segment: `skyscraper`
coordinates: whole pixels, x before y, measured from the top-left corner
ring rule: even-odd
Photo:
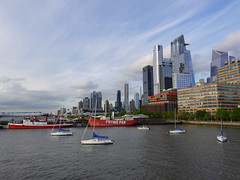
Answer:
[[[129,112],[129,88],[128,84],[125,84],[124,87],[124,108],[126,112]]]
[[[173,88],[179,89],[189,87],[191,87],[195,85],[195,79],[192,64],[191,54],[189,50],[187,50],[185,46],[190,45],[185,43],[184,36],[182,35],[178,37],[171,42],[171,51],[172,69],[172,78]]]
[[[168,90],[166,89],[172,88],[172,63],[170,59],[167,59],[165,57],[162,63],[159,67],[160,81],[160,93],[164,91],[162,90]]]
[[[138,110],[139,108],[139,93],[135,93],[134,95],[135,109]]]
[[[121,91],[119,89],[117,92],[117,98],[115,104],[115,109],[119,111],[122,109],[121,95]]]
[[[163,59],[163,49],[161,45],[155,45],[153,49],[153,73],[154,89],[154,94],[159,94],[160,92],[160,77],[159,66],[162,65]]]
[[[95,109],[95,106],[97,110],[98,109],[102,110],[102,93],[100,92],[93,91],[91,94],[91,109]]]
[[[148,96],[152,96],[154,95],[153,90],[154,92],[153,87],[153,67],[149,65],[148,65],[144,67],[143,68],[143,90],[142,105],[147,105],[148,103]]]
[[[217,72],[218,67],[221,67],[225,65],[225,61],[229,62],[228,52],[225,52],[216,50],[212,50],[212,59],[210,73],[210,80],[211,82],[215,81],[217,77],[218,71]]]

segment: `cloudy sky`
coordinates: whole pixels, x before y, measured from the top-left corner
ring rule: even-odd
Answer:
[[[0,111],[33,111],[52,112],[62,107],[70,108],[76,105],[83,97],[90,96],[91,91],[101,91],[104,99],[114,102],[116,98],[117,90],[123,90],[124,84],[128,82],[130,90],[130,100],[135,92],[139,92],[142,85],[142,67],[152,64],[152,52],[154,44],[161,44],[164,48],[164,57],[169,57],[170,51],[169,45],[171,41],[182,34],[185,36],[185,41],[191,45],[187,47],[191,52],[196,81],[202,78],[206,79],[209,75],[212,49],[227,51],[236,58],[240,57],[240,25],[239,21],[240,1],[236,0],[147,0],[86,0],[0,0],[0,7]]]

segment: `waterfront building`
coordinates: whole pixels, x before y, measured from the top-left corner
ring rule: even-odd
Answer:
[[[90,96],[91,104],[89,105],[91,105],[90,107],[93,111],[96,107],[97,110],[102,110],[102,93],[100,92],[93,91]]]
[[[118,111],[122,110],[122,106],[121,97],[121,92],[119,89],[117,92],[117,98],[115,104],[115,109]]]
[[[64,115],[67,111],[66,108],[61,108],[60,111],[60,115]]]
[[[190,44],[185,43],[184,36],[182,35],[179,37],[178,37],[171,42],[171,50],[172,70],[172,78],[173,88],[178,89],[189,87],[191,87],[195,85],[195,81],[192,63],[191,55],[190,51],[186,49],[186,46]]]
[[[224,83],[218,84],[220,83],[215,83],[213,84],[207,84],[205,85],[186,88],[180,89],[177,90],[178,98],[178,111],[185,111],[190,113],[194,113],[198,110],[205,110],[205,111],[210,113],[214,115],[219,107],[224,108],[230,111],[234,108],[232,107],[238,107],[239,104],[240,106],[240,85],[238,84],[230,84]]]
[[[138,110],[139,108],[139,93],[135,93],[134,95],[135,109]]]
[[[230,62],[224,66],[220,67],[219,66],[217,70],[218,72],[218,78],[215,80],[219,83],[225,83],[236,84],[240,84],[240,57],[237,62],[235,58],[232,58]]]
[[[135,105],[135,101],[132,99],[130,102],[129,110],[131,114],[132,113],[136,111]]]
[[[143,68],[143,90],[142,101],[142,105],[144,105],[148,104],[148,96],[152,96],[154,95],[153,76],[153,66],[148,65],[144,67]]]
[[[177,107],[177,89],[169,89],[160,93],[149,97],[147,105],[142,105],[142,109],[146,111],[153,112],[174,112],[174,111]]]
[[[130,85],[126,84],[124,86],[124,108],[126,112],[129,112],[129,86]]]
[[[228,63],[229,61],[228,52],[220,51],[216,50],[212,50],[212,59],[210,71],[210,79],[209,81],[210,83],[216,81],[216,79],[218,76],[218,67],[220,67],[225,66],[226,62]]]

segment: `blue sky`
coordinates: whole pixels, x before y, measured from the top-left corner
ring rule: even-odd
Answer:
[[[102,91],[103,99],[107,99],[113,103],[116,99],[117,90],[123,90],[125,83],[129,83],[130,93],[130,100],[135,92],[139,92],[142,81],[142,68],[147,65],[152,65],[152,52],[154,44],[161,44],[164,48],[164,57],[169,57],[170,51],[170,41],[183,34],[186,42],[191,45],[187,47],[191,52],[196,81],[202,78],[206,79],[209,75],[212,49],[227,51],[236,58],[240,57],[240,25],[239,21],[240,1],[234,0],[214,0],[210,1],[204,0],[171,0],[167,1],[161,0],[120,0],[87,0],[1,0],[0,5],[0,61],[1,65],[0,76],[0,111],[34,111],[51,112],[62,107],[70,108],[76,105],[84,96],[89,96],[92,91]]]

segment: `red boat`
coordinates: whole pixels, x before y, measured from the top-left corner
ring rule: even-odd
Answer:
[[[122,126],[129,126],[136,125],[138,122],[138,120],[134,119],[118,119],[120,120],[116,119],[112,120],[97,118],[92,117],[88,119],[90,127],[91,126],[101,127],[105,127]]]
[[[53,128],[57,128],[61,127],[62,128],[67,127],[71,127],[74,125],[72,124],[55,124],[52,122],[48,122],[47,118],[43,121],[41,121],[37,120],[36,116],[32,116],[34,117],[32,119],[28,118],[29,119],[24,119],[22,124],[10,123],[8,123],[8,128],[11,129],[40,129]]]

